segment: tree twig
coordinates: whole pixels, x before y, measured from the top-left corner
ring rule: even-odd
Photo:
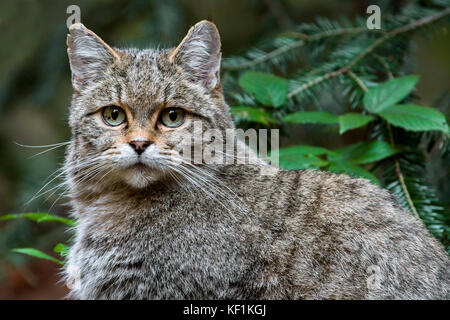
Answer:
[[[281,34],[286,36],[293,37],[301,39],[305,41],[315,41],[320,40],[324,38],[342,35],[358,34],[360,33],[372,31],[373,30],[365,29],[360,27],[356,27],[354,28],[343,28],[335,30],[329,30],[321,32],[316,34],[310,35],[304,33],[298,32],[288,32],[283,34]]]
[[[363,92],[367,92],[368,90],[367,86],[366,86],[360,78],[350,70],[348,70],[347,73],[347,75],[355,81],[357,85],[361,88]]]
[[[394,156],[395,173],[400,183],[402,189],[404,193],[409,206],[414,215],[415,215],[420,218],[420,217],[411,197],[405,182],[403,174],[401,170],[399,162],[396,156]],[[393,136],[392,129],[390,123],[386,122],[389,136],[390,143],[392,147],[395,147],[395,144]]]
[[[376,54],[373,54],[373,56],[381,65],[385,70],[388,76],[388,80],[393,79],[393,75],[391,69],[388,64],[383,58]]]

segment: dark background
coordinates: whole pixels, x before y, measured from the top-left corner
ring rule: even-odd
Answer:
[[[71,94],[70,73],[65,43],[67,33],[66,20],[69,16],[65,8],[76,3],[81,9],[81,21],[111,45],[119,47],[167,47],[177,45],[190,26],[203,19],[212,19],[217,25],[221,34],[224,58],[237,54],[261,40],[286,30],[301,22],[312,22],[318,15],[334,19],[344,16],[350,19],[357,15],[365,16],[365,10],[369,4],[378,4],[383,9],[393,10],[407,1],[357,1],[301,0],[267,1],[248,0],[226,1],[199,0],[111,1],[101,0],[89,1],[10,0],[0,2],[0,151],[0,214],[26,212],[49,212],[63,216],[69,213],[63,197],[58,199],[63,190],[47,194],[26,205],[43,185],[46,178],[59,167],[64,157],[64,148],[59,148],[35,157],[29,158],[43,149],[31,149],[18,146],[15,142],[28,145],[43,145],[68,141],[70,134],[66,118]],[[51,262],[42,261],[11,252],[10,248],[33,247],[50,253],[57,242],[67,241],[71,236],[58,224],[25,221],[0,222],[0,299],[30,298],[60,298],[67,292],[63,285],[58,283],[57,266]],[[425,38],[417,37],[404,67],[421,77],[418,86],[419,104],[435,106],[437,100],[447,97],[439,103],[440,109],[448,118],[450,111],[448,99],[450,91],[450,37],[447,31]],[[344,137],[306,130],[299,126],[290,136],[282,139],[282,146],[295,143],[338,147],[353,139],[350,133]],[[428,165],[427,174],[430,183],[437,187],[440,199],[449,204],[448,180],[450,164],[437,159]]]

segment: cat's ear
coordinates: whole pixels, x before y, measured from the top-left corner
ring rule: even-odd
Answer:
[[[75,23],[70,26],[69,31],[70,33],[67,37],[68,54],[72,73],[72,84],[74,89],[80,91],[87,85],[100,79],[108,66],[113,63],[116,59],[120,59],[119,53],[106,44],[104,41],[93,32],[80,23]]]
[[[220,84],[220,77],[219,73],[220,69],[221,54],[220,49],[221,46],[219,33],[214,23],[204,20],[191,27],[188,33],[182,41],[169,55],[169,60],[181,65],[184,70],[189,74],[194,81],[198,81],[209,89],[214,89]]]

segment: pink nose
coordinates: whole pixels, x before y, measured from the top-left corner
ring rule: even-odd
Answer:
[[[137,141],[132,141],[129,143],[130,145],[139,155],[143,153],[147,147],[151,144],[150,141],[149,141],[135,140]]]

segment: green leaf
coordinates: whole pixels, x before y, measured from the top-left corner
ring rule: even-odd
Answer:
[[[446,132],[450,131],[445,116],[437,110],[427,107],[420,106],[413,104],[406,104],[402,105],[395,105],[380,112],[378,114],[393,125],[412,131],[425,131],[436,130]]]
[[[74,226],[76,225],[75,221],[46,213],[23,213],[21,214],[8,214],[0,217],[0,221],[3,221],[17,219],[23,219],[25,218],[33,221],[40,222],[47,221],[45,222],[55,221],[53,222],[58,222]]]
[[[317,111],[303,111],[290,114],[282,118],[282,122],[289,123],[310,123],[329,124],[333,124],[338,123],[338,117],[332,114],[327,112]]]
[[[326,166],[328,162],[317,157],[313,155],[295,155],[284,155],[279,157],[279,166],[284,169],[291,170],[313,169],[317,169],[321,167]]]
[[[365,125],[369,122],[373,120],[374,118],[373,116],[365,115],[357,113],[348,113],[338,117],[339,125],[340,126],[339,133],[342,134],[347,131],[353,129],[361,127]]]
[[[53,257],[46,254],[39,250],[32,248],[16,248],[18,249],[13,249],[12,252],[22,253],[23,254],[39,258],[49,260],[61,265],[65,265],[63,264],[65,263]]]
[[[378,161],[396,154],[398,150],[394,148],[389,144],[383,141],[374,141],[370,142],[363,142],[354,144],[335,150],[336,155],[331,155],[327,158],[332,162],[346,162],[352,164],[364,164],[376,161]]]
[[[418,80],[418,76],[410,75],[399,78],[396,78],[383,83],[369,90],[365,95],[363,100],[364,104],[366,110],[373,113],[377,113],[383,110],[396,104],[404,99],[413,89]]]
[[[250,107],[242,106],[235,106],[230,109],[231,113],[235,116],[235,121],[240,121],[244,120],[245,121],[256,122],[261,123],[266,125],[270,123],[277,123],[277,120],[268,112],[261,108]]]
[[[266,106],[280,107],[286,102],[288,90],[288,80],[270,74],[259,72],[250,72],[250,71],[243,74],[239,79],[239,83],[242,88],[249,93],[254,95],[259,102]]]
[[[64,257],[68,255],[70,248],[70,247],[62,243],[58,243],[54,248],[54,252],[59,254]]]
[[[297,146],[292,146],[279,149],[280,155],[281,153],[286,154],[297,154],[304,155],[308,154],[315,155],[322,155],[335,154],[335,152],[322,147],[311,146],[307,145],[295,145]]]
[[[313,168],[317,169],[321,167],[326,166],[328,162],[318,157],[318,155],[332,154],[333,152],[324,148],[311,146],[292,146],[290,147],[282,148],[278,150],[279,154],[279,166],[284,169],[293,170],[306,169]]]
[[[357,165],[351,163],[345,162],[331,162],[327,170],[338,173],[345,173],[351,176],[356,177],[360,177],[365,178],[375,183],[375,184],[379,184],[379,182],[377,178],[371,173],[365,169]]]

